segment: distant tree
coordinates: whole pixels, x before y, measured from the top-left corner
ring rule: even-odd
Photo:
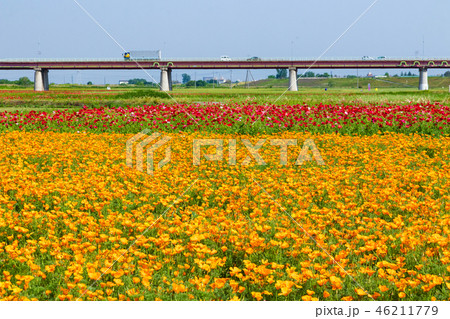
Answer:
[[[128,82],[129,84],[138,85],[143,84],[145,80],[143,79],[129,79]]]
[[[315,77],[315,73],[311,71],[307,71],[309,72],[304,72],[306,73],[302,76],[305,77]]]
[[[93,84],[90,80],[89,82],[88,80],[87,85],[93,85]]]
[[[191,80],[186,83],[186,87],[192,87],[196,86],[197,87],[205,87],[207,83],[208,82],[202,81],[204,80],[199,80],[195,81]]]
[[[412,76],[412,73],[410,72],[409,71],[407,76]]]
[[[27,77],[21,77],[17,82],[18,85],[24,86],[28,86],[33,84],[33,82]]]
[[[350,79],[352,79],[356,78],[356,75],[347,75],[346,77]]]
[[[143,79],[135,78],[137,79],[132,79],[128,80],[129,85],[130,84],[139,85],[149,85],[153,84],[147,81],[148,80]]]
[[[287,69],[276,69],[276,78],[279,79],[286,79],[287,77]]]
[[[0,79],[0,84],[9,84],[12,82],[6,79]]]
[[[444,74],[444,77],[450,77],[450,71],[446,71]]]
[[[191,76],[185,73],[183,73],[182,76],[182,83],[185,84],[189,82],[190,80],[191,82]]]
[[[269,74],[268,79],[274,79],[277,77],[274,75],[270,75]]]
[[[388,72],[387,71],[384,75],[387,77],[389,77],[390,76]]]

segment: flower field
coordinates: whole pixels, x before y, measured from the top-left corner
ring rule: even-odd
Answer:
[[[439,103],[395,104],[358,104],[278,105],[271,105],[216,103],[198,104],[148,105],[133,107],[101,107],[91,108],[85,107],[75,110],[33,111],[25,113],[17,111],[8,111],[0,112],[0,131],[30,130],[64,132],[106,132],[137,133],[145,128],[167,132],[188,132],[199,131],[255,134],[260,133],[276,133],[288,130],[292,131],[320,133],[362,134],[369,135],[381,132],[414,133],[440,135],[450,133],[450,107]]]
[[[142,93],[103,93],[75,91],[48,93],[1,91],[0,98],[11,103],[27,98],[26,108],[0,111],[0,300],[450,300],[450,158],[450,107],[444,102],[393,102],[293,103],[278,105],[248,101],[194,102],[198,94],[188,103],[123,104],[118,106],[101,106],[102,101],[119,95],[133,101],[144,98]],[[150,175],[126,164],[126,141],[145,129],[171,137],[170,141],[155,153],[155,164],[168,155],[163,150],[170,146],[171,161]],[[28,107],[33,98],[77,105],[77,95],[100,105],[36,110]],[[223,160],[212,161],[214,146],[202,146],[199,166],[194,164],[193,141],[205,139],[223,140]],[[312,156],[302,163],[295,162],[306,140],[313,140],[326,165],[319,165]],[[280,145],[271,143],[275,139],[299,141],[287,149],[287,165],[281,165]],[[266,165],[258,163],[247,147],[246,140],[260,147],[258,152]],[[230,140],[235,142],[236,161],[232,164],[228,157],[233,152]]]
[[[259,152],[269,165],[240,165],[247,154],[238,144],[237,165],[229,166],[226,161],[218,162],[202,161],[200,166],[192,166],[192,139],[204,138],[233,139],[236,135],[199,132],[171,134],[172,162],[151,176],[126,166],[124,146],[130,134],[100,133],[14,132],[1,133],[0,257],[2,268],[0,279],[0,299],[7,300],[278,300],[445,300],[450,299],[449,198],[450,174],[448,154],[450,138],[392,133],[367,136],[286,132],[277,134],[277,138],[313,139],[320,150],[326,166],[319,166],[313,160],[298,167],[291,162],[284,166],[278,164],[279,154],[277,147],[267,146]],[[242,136],[255,142],[261,138],[271,139],[274,135]],[[289,158],[293,159],[301,147],[289,147]]]

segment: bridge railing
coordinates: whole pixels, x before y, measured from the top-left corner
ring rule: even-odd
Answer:
[[[0,62],[123,62],[124,58],[0,58]],[[215,62],[222,60],[219,58],[189,57],[184,58],[176,57],[166,57],[161,59],[161,61],[208,61]],[[290,58],[282,57],[272,57],[268,58],[257,58],[261,61],[315,61],[317,57],[294,57]],[[383,59],[373,58],[373,60],[415,60],[420,61],[427,60],[425,61],[434,60],[449,60],[449,58],[439,57],[428,57],[424,58],[412,57],[387,57]],[[341,58],[337,57],[322,57],[319,61],[354,61],[365,60],[361,57]],[[231,62],[255,61],[249,57],[232,57]],[[146,60],[140,59],[136,59],[137,62]],[[148,59],[148,61],[152,61],[156,59]],[[131,60],[132,63],[135,60]],[[228,60],[223,62],[229,62]]]

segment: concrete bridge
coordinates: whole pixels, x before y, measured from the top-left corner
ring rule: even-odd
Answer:
[[[49,89],[49,70],[65,70],[69,69],[102,70],[159,69],[161,74],[160,83],[162,91],[170,91],[172,87],[171,71],[177,69],[289,69],[289,91],[298,91],[297,80],[297,69],[419,69],[419,90],[428,90],[428,80],[427,69],[433,69],[450,68],[450,59],[378,59],[374,60],[342,59],[333,59],[315,61],[311,60],[260,59],[256,60],[247,59],[228,61],[206,60],[180,60],[176,59],[164,60],[133,60],[129,61],[121,60],[69,60],[45,59],[29,60],[0,60],[0,70],[35,70],[35,91],[45,91]]]

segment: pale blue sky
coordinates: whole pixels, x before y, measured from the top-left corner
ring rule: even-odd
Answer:
[[[374,0],[280,0],[276,1],[218,0],[150,0],[78,0],[126,50],[161,49],[163,57],[186,58],[212,58],[227,54],[232,58],[258,56],[263,58],[276,57],[317,58]],[[121,58],[122,50],[71,0],[5,0],[0,2],[0,58]],[[422,57],[423,43],[425,38],[425,57],[450,57],[450,0],[381,0],[323,57],[352,57],[359,58],[365,55],[395,57]],[[52,71],[49,77],[51,82],[77,82],[86,82],[90,80],[96,83],[117,83],[119,79],[125,79],[137,77],[151,79],[142,71]],[[0,71],[0,78],[14,79],[24,75],[32,78],[32,71]],[[196,73],[197,79],[212,75],[212,71],[199,69]],[[253,75],[258,78],[265,77],[275,71],[253,71]],[[244,80],[245,71],[235,71],[232,78]],[[183,72],[194,75],[194,71],[176,71],[174,77],[180,79]],[[160,74],[156,71],[149,72],[158,81]],[[221,75],[228,77],[230,72],[224,70]],[[370,70],[376,74],[385,73],[380,70]],[[333,71],[342,74],[350,71]]]

